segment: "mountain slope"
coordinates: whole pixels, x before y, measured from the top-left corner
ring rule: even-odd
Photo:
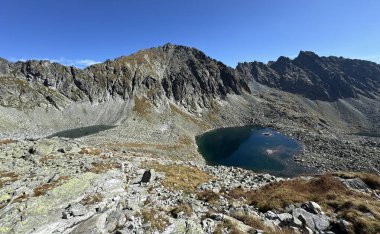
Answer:
[[[378,138],[359,137],[351,134],[359,132],[365,135],[377,135],[380,131],[379,65],[370,62],[332,57],[320,57],[310,52],[302,52],[294,61],[281,56],[276,62],[265,64],[256,62],[239,64],[235,70],[207,56],[197,49],[168,44],[161,47],[142,50],[134,54],[91,66],[83,70],[45,61],[32,61],[11,63],[0,59],[0,138],[36,138],[45,137],[60,131],[94,125],[112,125],[117,127],[83,138],[88,144],[105,146],[111,149],[132,150],[137,153],[146,152],[186,161],[193,160],[204,162],[196,147],[195,136],[213,128],[256,124],[270,127],[295,137],[303,144],[302,164],[318,168],[322,171],[339,170],[349,170],[379,172],[380,168]]]
[[[340,98],[356,98],[360,95],[370,98],[380,95],[380,65],[372,62],[359,60],[347,59],[340,57],[320,57],[314,53],[301,51],[299,55],[294,60],[284,57],[280,57],[277,61],[266,64],[258,62],[244,63],[238,64],[237,69],[243,77],[247,77],[267,86],[296,94],[300,94],[310,99],[328,101],[335,101]]]
[[[235,71],[221,63],[208,57],[197,49],[181,46],[174,46],[168,43],[162,47],[143,50],[127,57],[121,57],[114,60],[109,60],[101,64],[94,65],[82,70],[72,67],[68,67],[47,61],[33,61],[10,63],[5,60],[0,60],[0,80],[3,84],[0,89],[0,104],[4,106],[21,107],[31,107],[33,103],[24,103],[34,99],[39,103],[43,102],[52,104],[57,107],[64,106],[61,95],[72,101],[90,101],[96,103],[105,102],[113,98],[132,99],[135,94],[144,94],[157,101],[165,96],[170,99],[182,103],[186,108],[195,110],[201,107],[210,106],[210,98],[224,98],[228,93],[235,94],[241,94],[244,90],[250,92],[247,84],[236,76]],[[15,96],[20,97],[15,100]]]

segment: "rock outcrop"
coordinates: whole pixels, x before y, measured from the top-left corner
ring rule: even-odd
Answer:
[[[0,93],[0,105],[14,107],[33,107],[29,100],[33,100],[34,104],[41,103],[49,103],[58,108],[63,107],[65,97],[69,101],[89,101],[97,103],[104,102],[114,98],[131,99],[137,94],[143,94],[155,103],[164,97],[180,103],[189,110],[196,110],[201,107],[209,107],[213,98],[223,98],[228,94],[239,94],[250,91],[246,83],[236,75],[235,70],[219,62],[208,57],[199,50],[188,47],[167,44],[161,47],[143,50],[126,57],[122,57],[99,64],[94,65],[82,70],[72,67],[68,67],[47,61],[33,61],[11,63],[3,59],[0,60],[0,80],[1,84]]]
[[[335,185],[344,189],[339,194],[335,191],[323,190],[332,180],[322,180],[320,176],[300,177],[291,179],[275,177],[267,174],[258,174],[244,169],[231,167],[199,165],[194,162],[185,162],[154,158],[154,155],[147,153],[140,155],[114,149],[94,148],[73,140],[59,138],[2,142],[0,146],[0,233],[217,233],[281,233],[286,231],[290,233],[355,233],[362,230],[361,219],[368,219],[373,223],[361,233],[372,233],[379,230],[378,216],[372,216],[369,210],[376,212],[380,200],[369,196],[375,191],[371,189],[365,192],[349,191],[345,193],[345,186],[338,179]],[[287,199],[295,198],[296,203],[276,209],[263,210],[249,199],[266,189],[273,189],[273,196],[263,198],[269,206],[278,204],[278,200],[285,205]],[[309,195],[322,201],[321,206],[307,197],[302,198],[292,192],[303,192],[279,188],[278,195],[275,188],[284,184],[297,184],[305,189],[306,183],[310,183],[314,186]],[[360,204],[357,209],[366,213],[355,213],[360,219],[345,215],[344,209],[350,210],[357,207],[349,202],[352,197],[356,198],[355,203]],[[334,194],[324,200],[313,192],[321,190],[325,193]],[[280,193],[290,193],[282,199]]]
[[[360,95],[371,98],[380,95],[380,65],[367,61],[330,56],[331,57],[321,57],[312,52],[301,51],[297,57],[292,60],[286,57],[281,56],[277,61],[266,64],[259,62],[239,63],[237,69],[242,76],[249,80],[254,80],[264,85],[292,93],[302,95],[313,100],[335,101],[340,98],[356,98]]]
[[[314,100],[334,101],[340,98],[356,98],[360,95],[372,98],[380,95],[380,66],[376,63],[339,57],[321,57],[312,52],[302,52],[293,60],[282,56],[277,61],[266,64],[259,62],[239,63],[236,69],[231,68],[218,61],[210,58],[200,51],[189,47],[167,44],[161,47],[142,50],[129,56],[120,57],[114,60],[108,60],[103,63],[94,65],[82,70],[74,67],[68,67],[47,61],[31,61],[11,63],[3,59],[0,60],[1,99],[0,104],[4,106],[21,107],[32,107],[26,104],[28,99],[32,99],[52,104],[57,107],[64,105],[64,97],[73,101],[80,101],[89,100],[93,102],[104,102],[113,98],[132,99],[137,94],[143,94],[156,102],[165,97],[182,104],[189,110],[210,106],[211,99],[218,98],[223,98],[228,94],[241,94],[245,92],[250,92],[249,84],[255,81],[264,85],[295,94],[299,94]]]

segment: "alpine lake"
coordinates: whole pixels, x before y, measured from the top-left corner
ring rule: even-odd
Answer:
[[[196,141],[198,146],[198,150],[205,159],[209,165],[219,165],[239,167],[261,173],[268,173],[277,176],[288,177],[292,177],[300,175],[315,174],[315,170],[303,166],[293,161],[293,157],[300,153],[302,148],[299,142],[270,128],[251,125],[249,126],[221,128],[210,131],[196,137]],[[55,137],[78,138],[98,133],[116,127],[108,125],[92,125],[94,126],[83,127],[61,131],[48,136],[48,138]]]
[[[117,126],[103,125],[93,125],[91,126],[83,127],[65,130],[63,131],[57,132],[51,135],[47,136],[47,138],[57,137],[72,138],[78,138],[94,134],[116,127]]]
[[[258,126],[245,126],[241,127],[237,127],[221,128],[210,131],[196,137],[196,141],[198,146],[198,150],[206,160],[209,165],[219,165],[239,167],[261,173],[268,173],[276,176],[291,177],[315,173],[312,169],[303,166],[294,162],[293,157],[300,153],[302,148],[300,143],[290,137],[284,135],[272,129]]]

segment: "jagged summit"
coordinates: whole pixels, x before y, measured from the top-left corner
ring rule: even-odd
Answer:
[[[313,52],[305,51],[301,51],[297,57],[292,60],[286,57],[281,56],[277,61],[266,64],[258,62],[246,63],[242,63],[238,65],[237,70],[241,73],[262,84],[285,91],[302,95],[308,98],[315,100],[334,101],[340,98],[357,98],[359,94],[370,98],[380,95],[380,65],[368,61],[348,59],[340,57],[331,56],[327,57],[319,56]]]
[[[239,63],[236,69],[230,68],[221,62],[209,57],[201,51],[195,48],[167,43],[162,46],[141,50],[128,56],[122,56],[118,58],[90,66],[82,70],[74,67],[69,67],[47,61],[38,61],[34,60],[12,63],[0,58],[0,76],[10,78],[16,78],[35,85],[39,84],[46,87],[55,89],[62,95],[74,101],[87,100],[98,102],[103,102],[113,98],[131,99],[135,95],[149,93],[156,101],[165,97],[175,101],[185,103],[185,107],[196,109],[210,106],[209,100],[216,97],[223,98],[228,94],[241,94],[245,92],[250,93],[254,81],[270,87],[301,95],[314,100],[334,101],[340,98],[356,98],[360,95],[371,98],[380,95],[380,65],[367,61],[347,59],[340,57],[321,57],[311,51],[300,51],[299,55],[293,59],[282,56],[275,61],[267,64],[259,62]],[[9,93],[14,93],[14,87],[9,84],[13,82],[8,80],[1,88],[4,95],[1,99],[1,105],[19,106],[13,99],[9,97]],[[40,89],[32,89],[35,96],[41,96]],[[48,99],[58,105],[54,96]],[[42,94],[44,101],[46,95]]]
[[[209,106],[212,98],[224,98],[228,94],[239,94],[250,91],[246,82],[237,75],[235,70],[217,61],[210,58],[195,48],[167,44],[163,46],[139,51],[129,56],[120,57],[114,60],[108,60],[103,63],[93,65],[83,70],[54,63],[47,63],[43,61],[32,61],[13,63],[0,63],[1,76],[9,78],[1,88],[4,94],[1,98],[0,103],[7,106],[18,106],[22,104],[12,98],[15,92],[21,92],[18,90],[14,90],[14,79],[25,81],[32,85],[42,87],[37,89],[33,88],[19,94],[36,96],[39,101],[47,100],[56,106],[60,106],[60,99],[55,95],[51,95],[47,99],[43,87],[52,88],[67,98],[76,101],[104,102],[111,99],[120,98],[125,100],[132,99],[136,95],[142,95],[146,96],[155,102],[159,102],[165,98],[182,103],[186,108],[195,110]]]
[[[311,51],[305,51],[301,50],[298,55],[297,58],[304,57],[310,57],[315,59],[319,57],[321,57],[315,53]]]

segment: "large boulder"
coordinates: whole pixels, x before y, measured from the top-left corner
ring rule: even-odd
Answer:
[[[302,221],[303,225],[309,228],[314,231],[324,231],[328,229],[330,225],[330,219],[326,215],[318,214],[319,215],[315,214],[309,212],[302,208],[297,208],[292,211],[293,216],[297,218]]]
[[[305,210],[314,214],[323,214],[323,212],[320,206],[320,205],[315,202],[311,201],[308,202],[303,204],[302,203],[302,208],[306,209]]]
[[[355,177],[357,178],[347,179],[340,178],[340,179],[345,186],[349,188],[354,190],[358,190],[364,192],[370,192],[371,190],[367,184],[359,178]]]

